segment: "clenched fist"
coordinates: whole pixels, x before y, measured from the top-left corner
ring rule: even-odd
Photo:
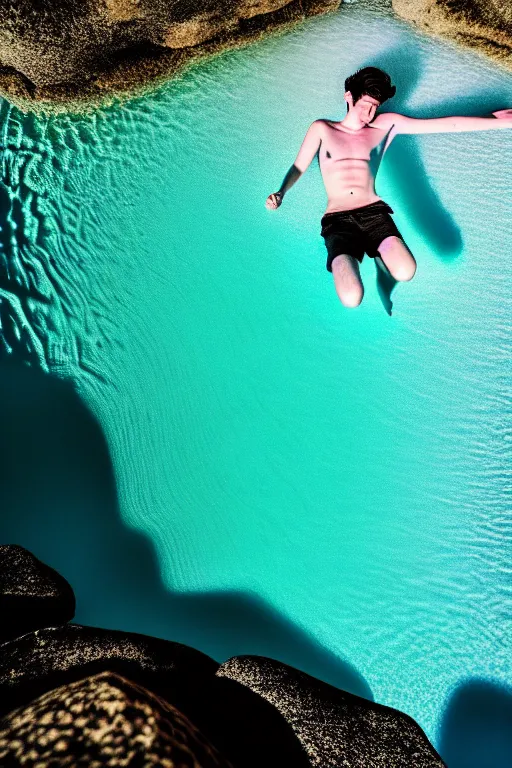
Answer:
[[[281,192],[276,192],[269,195],[267,199],[265,204],[268,209],[277,209],[281,205],[283,196]]]

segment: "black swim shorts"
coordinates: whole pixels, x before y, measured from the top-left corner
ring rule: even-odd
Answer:
[[[326,268],[332,272],[332,262],[335,257],[341,254],[347,254],[354,257],[361,263],[366,252],[371,259],[378,256],[378,246],[387,236],[396,236],[403,239],[390,214],[394,212],[391,207],[382,200],[368,205],[346,211],[337,211],[325,214],[321,220],[321,234],[324,239],[328,254]]]

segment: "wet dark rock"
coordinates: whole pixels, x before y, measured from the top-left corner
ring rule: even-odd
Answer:
[[[52,568],[43,563],[27,550],[18,545],[0,545],[0,643],[40,628],[64,624],[73,619],[75,611],[75,599],[73,591],[68,582]]]
[[[106,95],[127,95],[174,75],[195,58],[236,47],[257,39],[274,30],[287,29],[310,16],[336,10],[341,0],[207,0],[198,4],[185,0],[96,0],[0,0],[0,92],[24,110],[40,107],[44,103],[48,109],[57,109],[58,103],[69,109],[105,100]]]
[[[105,672],[62,686],[39,697],[27,705],[12,712],[0,724],[0,765],[77,765],[117,767],[131,765],[158,766],[165,768],[233,768],[199,729],[177,708],[144,688],[114,673]]]
[[[239,656],[224,662],[217,671],[217,676],[225,676],[247,686],[277,708],[290,725],[309,756],[310,764],[328,767],[366,768],[441,768],[445,765],[419,726],[412,718],[397,710],[371,702],[336,688],[278,661],[258,656]]]
[[[182,744],[194,745],[198,755],[196,766],[228,766],[228,762],[237,768],[279,768],[293,764],[294,768],[342,766],[349,768],[442,768],[443,763],[416,722],[402,713],[348,693],[280,662],[260,656],[236,656],[221,664],[207,655],[183,644],[133,633],[68,624],[37,629],[2,644],[0,656],[0,754],[0,765],[17,765],[21,754],[34,757],[23,765],[48,764],[48,756],[73,759],[80,754],[88,754],[87,765],[116,765],[131,754],[136,765],[142,764],[137,744],[145,744],[144,765],[192,765],[181,754]],[[74,607],[69,611],[71,588],[61,577],[20,547],[2,547],[5,594],[13,590],[22,605],[33,597],[48,596],[49,616],[73,616]],[[68,610],[56,609],[51,597],[62,593],[68,595]],[[39,608],[38,623],[46,623],[43,608]]]
[[[512,69],[512,3],[508,0],[392,0],[393,10],[403,19],[419,27],[422,31],[446,38],[462,46],[475,49],[507,67]]]
[[[26,706],[34,699],[57,688],[106,671],[114,672],[142,686],[179,709],[236,765],[245,768],[281,768],[290,759],[295,768],[309,768],[310,764],[302,747],[289,725],[276,708],[245,686],[233,680],[214,676],[220,665],[208,656],[188,646],[133,633],[108,630],[71,624],[66,626],[39,630],[4,645],[0,657],[0,717],[5,717],[10,710]]]
[[[0,716],[40,695],[60,686],[108,670],[119,674],[172,701],[172,692],[200,685],[204,677],[213,676],[219,664],[207,655],[183,644],[133,633],[69,624],[64,626],[41,629],[4,644],[0,656]]]

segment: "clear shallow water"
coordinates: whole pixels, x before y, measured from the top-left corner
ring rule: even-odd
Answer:
[[[20,481],[5,507],[2,538],[25,545],[66,576],[76,590],[78,622],[138,631],[187,642],[221,660],[244,652],[273,656],[345,688],[406,712],[418,721],[450,766],[469,766],[471,738],[494,744],[496,766],[505,732],[485,721],[489,712],[510,713],[511,670],[510,593],[510,290],[512,130],[398,138],[385,157],[376,189],[394,208],[396,222],[419,263],[414,281],[395,288],[393,317],[388,317],[376,291],[374,263],[364,260],[365,300],[357,311],[343,309],[336,296],[319,232],[326,201],[316,160],[275,213],[264,209],[265,196],[279,187],[312,119],[343,117],[343,79],[358,67],[373,64],[390,72],[399,94],[385,107],[416,116],[483,114],[512,105],[512,76],[475,55],[418,35],[385,12],[350,4],[329,17],[313,19],[290,34],[205,62],[151,96],[86,117],[26,118],[2,103],[4,162],[0,206],[5,270],[1,285],[3,335],[15,354],[74,382],[97,424],[71,399],[33,385],[29,409],[47,408],[40,429],[28,426],[19,447],[33,485]],[[113,475],[103,452],[101,432],[108,443]],[[21,387],[9,396],[27,402]]]

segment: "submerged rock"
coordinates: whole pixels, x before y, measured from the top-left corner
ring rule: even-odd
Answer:
[[[29,551],[18,545],[0,545],[0,643],[40,628],[64,624],[74,618],[75,608],[75,598],[71,586],[60,574],[39,560]]]
[[[156,81],[175,75],[196,58],[239,46],[275,30],[289,28],[309,16],[337,9],[342,0],[208,0],[199,4],[181,0],[170,3],[166,0],[19,0],[0,0],[0,92],[24,110],[42,108],[57,110],[60,103],[66,109],[105,100],[106,95],[126,96],[145,89]]]
[[[425,32],[434,34],[451,40],[461,45],[475,49],[512,69],[512,2],[508,0],[392,0],[393,9],[401,18],[418,26]]]
[[[41,696],[29,704],[10,713],[0,725],[0,765],[78,765],[119,767],[129,765],[159,766],[169,768],[233,768],[199,729],[181,712],[169,703],[123,677],[110,672],[105,672],[61,687]]]
[[[208,0],[195,4],[187,0],[99,0],[0,0],[0,94],[24,111],[85,111],[91,107],[140,94],[177,75],[197,59],[244,45],[272,33],[288,30],[310,16],[336,11],[344,0]],[[426,31],[476,49],[512,68],[512,3],[501,0],[388,0],[398,16]]]

